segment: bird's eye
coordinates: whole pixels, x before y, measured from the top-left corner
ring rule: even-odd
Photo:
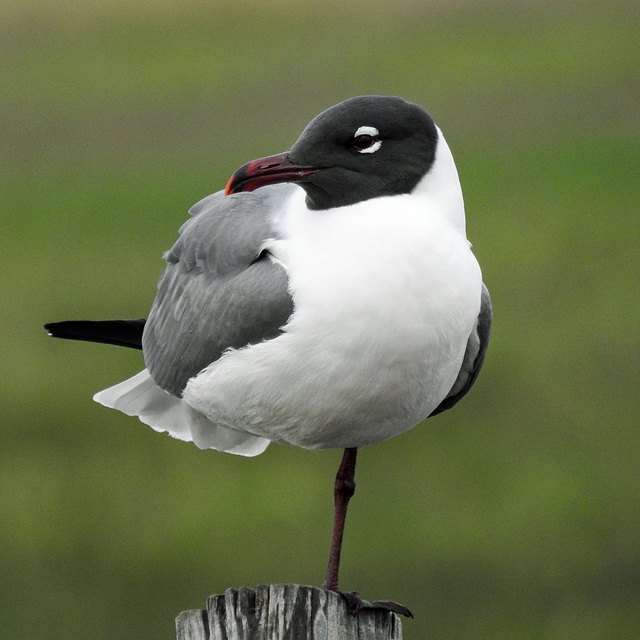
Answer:
[[[372,146],[375,142],[375,138],[367,134],[362,135],[358,136],[354,139],[353,145],[356,150],[362,151]]]
[[[373,153],[379,149],[382,143],[379,138],[379,132],[375,127],[365,126],[360,126],[352,138],[352,148],[360,153]]]

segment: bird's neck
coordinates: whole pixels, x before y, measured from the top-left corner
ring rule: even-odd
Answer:
[[[466,237],[464,202],[458,174],[452,154],[440,130],[438,130],[439,138],[434,162],[430,170],[414,189],[414,194],[429,199],[442,213],[450,225]]]

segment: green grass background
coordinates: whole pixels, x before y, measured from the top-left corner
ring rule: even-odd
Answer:
[[[170,247],[191,203],[223,186],[230,173],[249,159],[285,150],[312,116],[341,99],[363,93],[398,94],[427,106],[443,130],[457,160],[467,204],[468,231],[493,296],[496,323],[485,368],[473,392],[454,410],[386,443],[363,450],[345,542],[341,585],[372,598],[392,598],[410,605],[417,619],[403,623],[405,639],[634,639],[640,637],[639,226],[639,4],[630,1],[346,2],[46,1],[5,0],[0,8],[0,363],[0,635],[10,639],[171,639],[174,615],[229,587],[274,582],[321,583],[330,536],[333,477],[341,452],[312,452],[274,445],[256,460],[200,451],[91,402],[91,394],[140,370],[140,354],[110,347],[48,340],[41,324],[65,318],[144,317],[153,299],[163,251]]]

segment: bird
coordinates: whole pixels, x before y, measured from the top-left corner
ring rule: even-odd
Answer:
[[[347,506],[355,490],[355,466],[359,448],[387,440],[454,406],[472,387],[485,359],[493,316],[491,298],[466,235],[464,201],[455,161],[441,131],[424,107],[396,96],[364,95],[344,100],[314,117],[287,151],[248,162],[233,174],[225,187],[193,205],[173,247],[164,254],[165,266],[148,319],[53,322],[44,326],[51,336],[142,349],[146,369],[126,380],[94,395],[95,400],[195,446],[249,457],[261,454],[271,442],[318,450],[336,448],[345,450],[334,483],[334,523],[324,588],[344,595],[353,614],[365,607],[380,608],[411,616],[409,608],[391,601],[366,601],[355,591],[340,591],[338,577]]]

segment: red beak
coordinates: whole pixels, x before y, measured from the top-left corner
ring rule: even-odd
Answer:
[[[228,195],[245,191],[251,191],[264,186],[280,183],[291,182],[304,182],[308,180],[308,176],[322,169],[314,167],[297,165],[289,161],[288,152],[278,154],[251,161],[238,169],[231,177],[226,186],[225,195]]]

